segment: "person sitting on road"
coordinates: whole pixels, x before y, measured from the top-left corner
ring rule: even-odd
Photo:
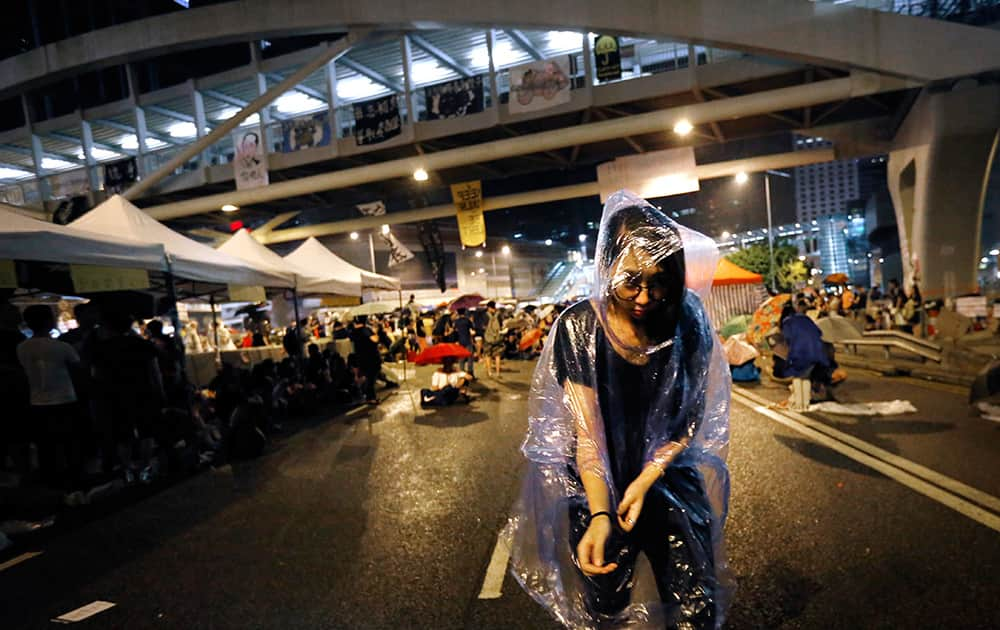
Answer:
[[[472,400],[468,392],[468,384],[471,378],[466,372],[455,369],[455,358],[450,357],[443,359],[443,365],[432,376],[431,388],[421,389],[421,407],[449,406],[461,397],[466,404]]]

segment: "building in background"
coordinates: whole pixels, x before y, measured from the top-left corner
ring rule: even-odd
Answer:
[[[860,197],[858,159],[848,159],[794,168],[795,195],[797,216],[799,222],[832,216],[848,214],[849,204]],[[795,150],[807,150],[834,146],[831,142],[819,137],[796,137],[794,145]]]

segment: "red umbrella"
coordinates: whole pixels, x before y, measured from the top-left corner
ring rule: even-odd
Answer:
[[[480,294],[465,294],[454,299],[448,306],[449,310],[457,312],[459,309],[463,308],[468,309],[477,307],[484,299]]]
[[[542,333],[541,329],[536,328],[525,332],[520,341],[519,346],[519,351],[526,351],[534,345],[540,340]]]
[[[438,363],[443,363],[445,358],[462,359],[471,356],[471,353],[463,347],[455,343],[440,343],[428,347],[415,356],[414,361],[417,365],[426,365]]]

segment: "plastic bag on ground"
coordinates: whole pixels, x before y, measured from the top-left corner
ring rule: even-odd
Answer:
[[[886,416],[910,413],[917,413],[917,409],[910,401],[904,400],[892,400],[894,401],[855,403],[822,402],[810,405],[808,411],[828,413],[838,415],[869,416],[882,415]]]

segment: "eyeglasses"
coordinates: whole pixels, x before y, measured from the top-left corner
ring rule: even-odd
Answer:
[[[656,279],[646,284],[641,283],[639,277],[630,277],[622,280],[614,285],[613,290],[615,296],[622,300],[630,301],[636,299],[644,289],[646,291],[649,299],[653,301],[662,301],[667,297],[668,289],[666,285],[661,281]]]

